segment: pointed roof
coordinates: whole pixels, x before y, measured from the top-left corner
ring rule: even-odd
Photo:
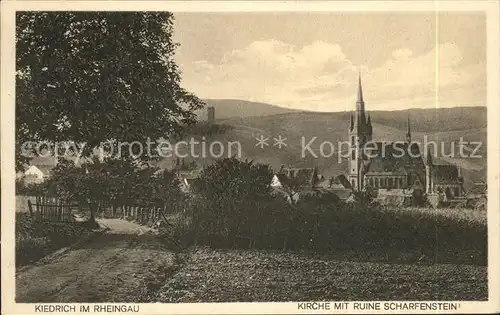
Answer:
[[[371,128],[369,127],[367,123],[365,109],[365,105],[363,100],[363,96],[361,79],[361,75],[359,73],[358,84],[358,94],[356,104],[356,111],[354,119],[354,124],[353,122],[354,128],[350,130],[352,131],[350,132],[371,133]]]
[[[29,168],[34,167],[35,167],[41,171],[44,175],[49,176],[51,175],[53,170],[55,167],[54,165],[38,164],[32,164],[25,168],[25,172],[28,171]]]
[[[277,174],[276,174],[281,183],[286,186],[292,183],[298,186],[308,186],[315,185],[317,181],[317,176],[318,172],[316,168],[290,168],[292,167],[286,168],[285,167],[279,170],[281,171]]]
[[[359,71],[358,80],[358,91],[357,102],[359,103],[363,103],[363,95],[362,91],[361,76],[360,72]]]

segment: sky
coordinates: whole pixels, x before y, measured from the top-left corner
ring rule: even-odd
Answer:
[[[353,109],[356,100],[358,75],[361,74],[364,98],[367,109],[380,110],[466,106],[486,106],[486,18],[482,13],[377,13],[254,13],[175,13],[174,40],[180,44],[176,54],[176,60],[182,72],[183,87],[202,98],[235,99],[262,102],[296,109],[333,112]]]

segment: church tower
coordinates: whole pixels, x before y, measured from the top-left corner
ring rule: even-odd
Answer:
[[[372,140],[372,126],[370,117],[367,119],[365,111],[365,104],[363,98],[361,79],[361,75],[359,75],[358,82],[358,89],[356,107],[356,111],[354,115],[351,112],[349,132],[348,131],[350,145],[349,166],[348,175],[352,188],[357,191],[361,191],[363,188],[364,174],[364,166],[367,161],[367,157],[364,152],[365,144]]]

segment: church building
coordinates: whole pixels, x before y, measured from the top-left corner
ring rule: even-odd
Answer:
[[[361,76],[359,76],[356,109],[355,113],[351,113],[348,135],[350,144],[350,153],[348,167],[348,179],[352,189],[356,191],[362,191],[370,187],[376,190],[401,190],[411,194],[415,197],[420,197],[426,194],[446,193],[449,198],[461,197],[463,193],[463,180],[459,169],[454,165],[437,165],[433,163],[431,153],[428,152],[425,164],[418,143],[412,142],[410,126],[410,119],[408,115],[406,141],[388,142],[372,142],[373,130],[370,116],[366,114],[361,81]]]

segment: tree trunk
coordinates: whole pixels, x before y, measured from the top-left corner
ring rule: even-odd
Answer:
[[[100,227],[96,220],[96,213],[98,210],[98,205],[96,204],[91,203],[89,204],[90,212],[90,217],[88,221],[87,222],[87,227],[91,229],[95,229],[100,228]]]

